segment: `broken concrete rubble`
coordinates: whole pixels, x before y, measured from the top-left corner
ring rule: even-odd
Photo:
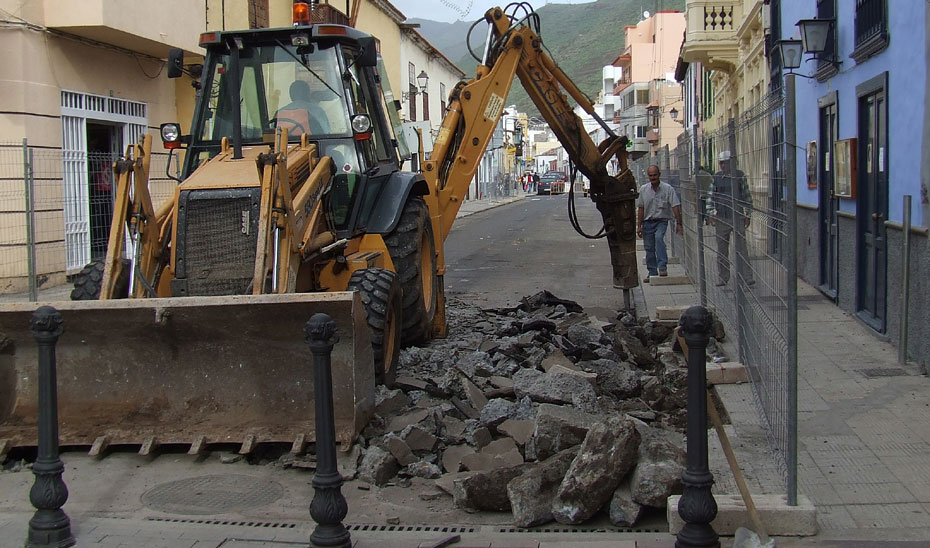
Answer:
[[[594,515],[608,502],[620,482],[635,465],[640,439],[640,435],[633,421],[626,417],[613,416],[604,421],[596,424],[590,428],[576,458],[572,462],[552,503],[554,520],[564,524],[577,524],[582,523]]]
[[[572,447],[561,452],[542,462],[508,483],[507,490],[514,517],[514,525],[521,527],[529,527],[550,522],[554,519],[552,511],[552,500],[558,491],[567,471],[578,453],[578,447]]]
[[[661,492],[681,492],[678,456],[682,455],[686,374],[682,357],[672,351],[669,329],[622,314],[605,322],[588,316],[579,305],[544,292],[525,298],[514,308],[482,310],[448,299],[449,337],[402,350],[395,389],[378,388],[375,418],[363,432],[367,445],[357,472],[360,478],[380,486],[398,476],[399,486],[413,478],[436,478],[436,485],[453,495],[453,504],[473,511],[512,511],[516,526],[527,527],[556,519],[563,523],[580,523],[602,511],[610,513],[613,523],[633,525],[645,506],[660,506]]]

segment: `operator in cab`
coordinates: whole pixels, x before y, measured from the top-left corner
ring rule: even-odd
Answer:
[[[303,80],[296,80],[289,86],[289,94],[292,102],[278,110],[276,118],[277,127],[287,127],[289,136],[298,136],[305,133],[310,134],[328,134],[330,130],[327,117],[324,110],[311,100],[311,89],[309,83]]]

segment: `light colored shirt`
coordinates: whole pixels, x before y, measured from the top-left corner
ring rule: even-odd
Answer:
[[[659,187],[654,190],[651,183],[646,183],[639,188],[639,195],[636,202],[636,208],[644,208],[643,220],[649,220],[674,219],[673,208],[680,205],[680,200],[676,192],[668,183],[660,182]]]

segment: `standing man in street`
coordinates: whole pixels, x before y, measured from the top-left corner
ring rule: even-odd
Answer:
[[[676,229],[677,234],[683,234],[682,222],[679,197],[673,188],[667,183],[661,182],[659,167],[652,164],[647,170],[648,182],[640,187],[637,199],[637,235],[643,238],[646,255],[646,263],[648,274],[643,281],[648,284],[652,275],[667,276],[667,267],[668,259],[666,245],[664,240],[669,220],[676,219]]]
[[[717,264],[718,278],[715,286],[724,286],[729,282],[730,274],[729,246],[732,232],[736,232],[734,245],[738,272],[745,280],[747,285],[754,285],[752,269],[748,267],[748,255],[745,237],[745,231],[750,223],[750,215],[753,205],[745,174],[735,166],[735,160],[729,151],[723,151],[718,155],[719,170],[714,176],[708,203],[708,213],[711,225],[715,227],[717,246]]]

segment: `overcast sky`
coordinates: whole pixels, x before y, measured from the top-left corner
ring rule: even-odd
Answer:
[[[458,20],[473,21],[481,17],[490,8],[497,6],[504,8],[511,1],[491,0],[391,0],[389,1],[409,18],[419,18],[445,22],[454,22]],[[529,0],[530,5],[537,9],[548,3],[579,4],[595,0]]]

